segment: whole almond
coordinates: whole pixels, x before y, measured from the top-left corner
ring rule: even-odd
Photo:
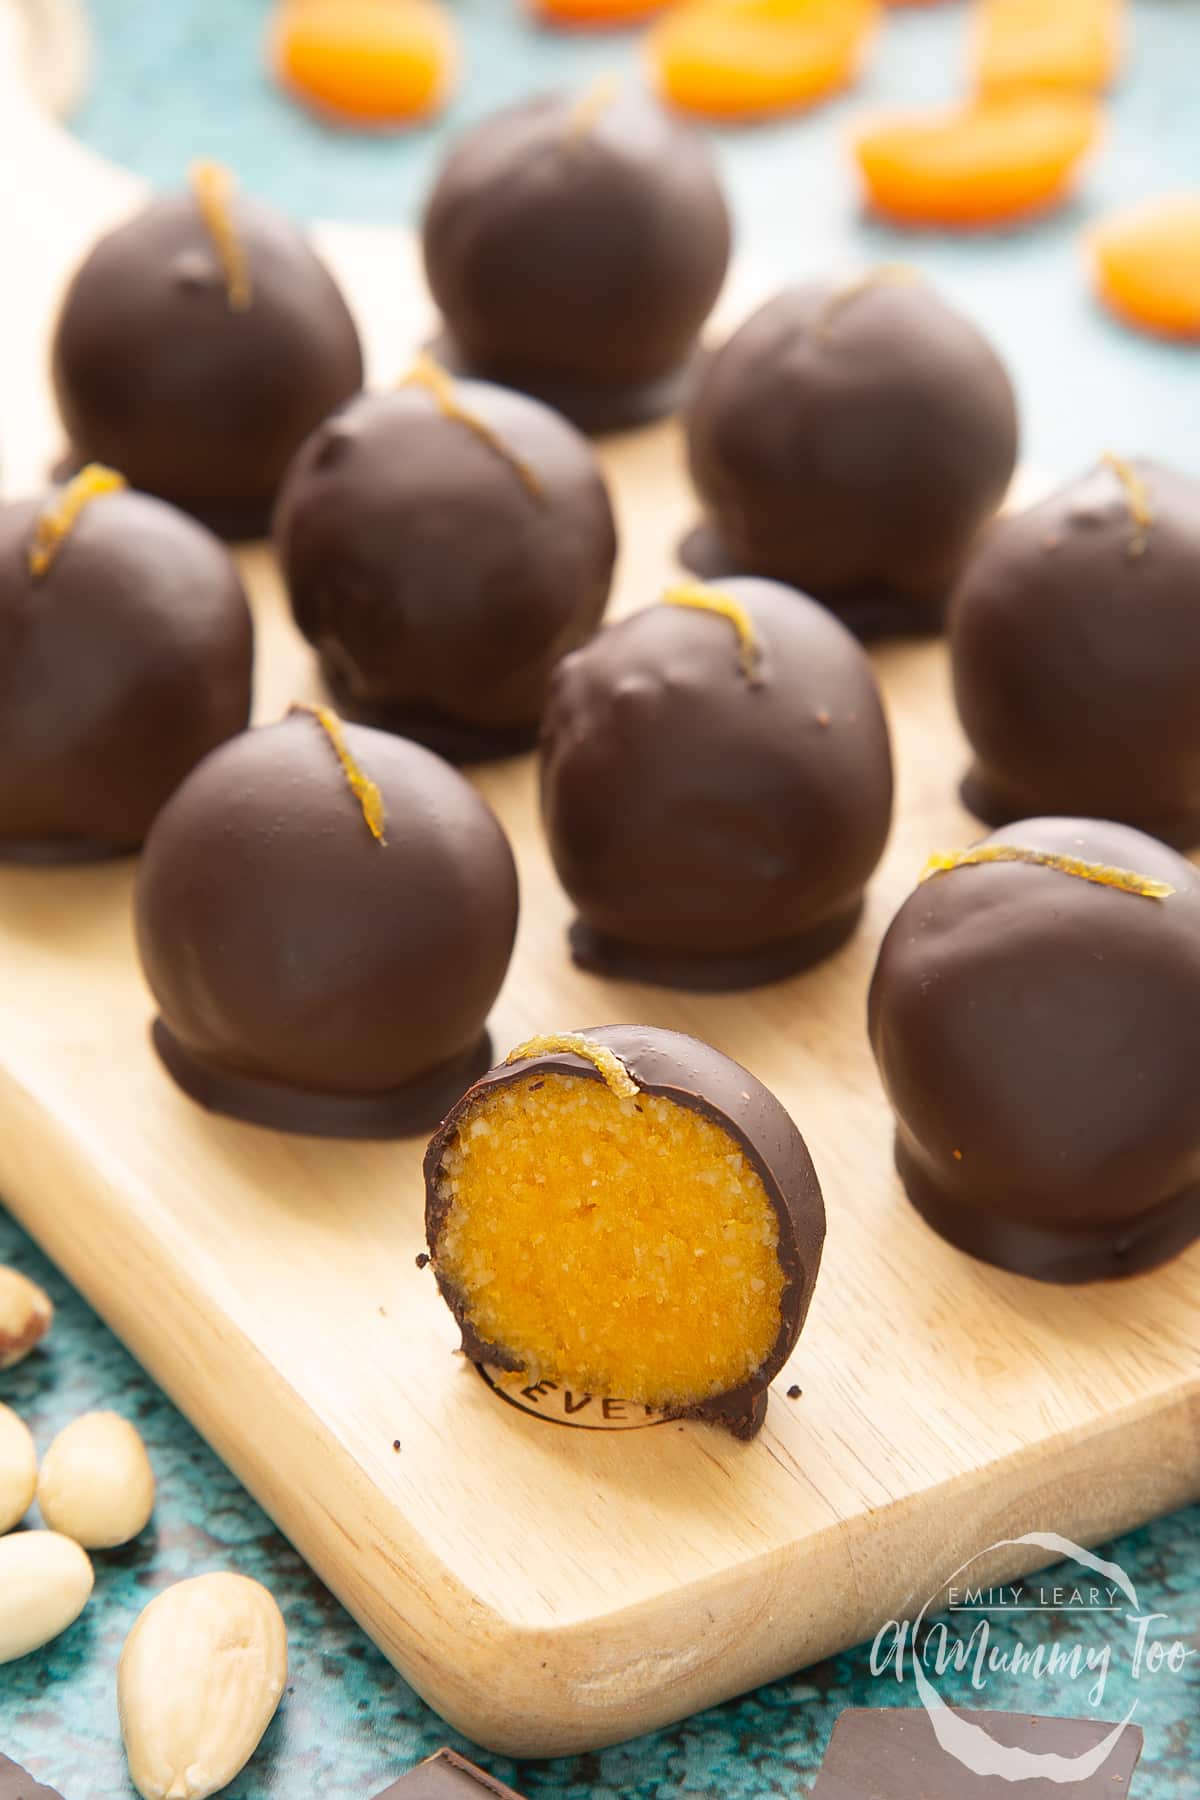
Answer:
[[[118,1706],[130,1777],[144,1800],[203,1800],[231,1783],[249,1761],[276,1711],[287,1680],[287,1631],[275,1600],[261,1584],[235,1574],[213,1573],[179,1583],[163,1591],[140,1615],[124,1646],[118,1670]]]
[[[20,1522],[32,1502],[37,1481],[37,1461],[33,1437],[23,1421],[6,1405],[0,1404],[0,1538]]]
[[[73,1541],[50,1531],[18,1531],[0,1539],[0,1664],[13,1661],[42,1647],[68,1628],[80,1615],[90,1596],[94,1583],[93,1568],[85,1551]]]
[[[154,1507],[156,1482],[142,1439],[133,1425],[114,1412],[94,1412],[79,1417],[58,1434],[44,1457],[37,1485],[37,1497],[45,1524],[91,1550],[108,1549],[129,1543],[145,1529]]]
[[[7,1266],[0,1266],[0,1370],[8,1369],[21,1361],[47,1333],[53,1320],[54,1312],[52,1302],[41,1288],[18,1270]]]

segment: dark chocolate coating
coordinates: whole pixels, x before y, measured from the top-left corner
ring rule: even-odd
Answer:
[[[1131,870],[1176,888],[1166,899],[1150,899],[1027,863],[963,866],[929,879],[903,904],[884,939],[869,996],[870,1040],[896,1117],[896,1161],[911,1200],[941,1235],[976,1256],[1040,1279],[1073,1282],[1130,1274],[1163,1262],[1200,1232],[1200,872],[1159,842],[1122,825],[1078,819],[1035,819],[1004,828],[985,841],[1036,849]]]
[[[1024,512],[997,521],[967,565],[952,602],[948,625],[957,706],[976,760],[962,791],[969,807],[993,826],[1037,812],[1120,819],[1186,849],[1200,840],[1200,481],[1152,463],[1135,463],[1153,514],[1145,529],[1132,518],[1128,492],[1112,468],[1101,466]]]
[[[198,523],[154,498],[126,490],[99,496],[84,506],[44,575],[30,574],[29,552],[43,499],[0,506],[0,860],[79,860],[131,852],[140,846],[158,810],[193,767],[213,748],[245,727],[250,713],[253,646],[251,616],[235,566],[223,546]]]
[[[502,1782],[449,1748],[443,1748],[409,1770],[379,1795],[376,1800],[522,1800],[521,1796]]]
[[[420,739],[440,752],[463,759],[528,747],[536,739],[552,671],[563,655],[591,635],[606,605],[616,551],[615,525],[605,483],[590,445],[567,421],[521,393],[467,381],[456,388],[456,401],[508,448],[527,474],[464,422],[445,416],[428,390],[416,384],[357,399],[317,430],[301,449],[282,488],[275,524],[276,541],[297,624],[319,653],[324,677],[346,714]]]
[[[1099,1769],[1084,1780],[1066,1782],[1035,1776],[1014,1782],[995,1774],[979,1775],[941,1748],[928,1713],[923,1708],[896,1706],[878,1709],[848,1709],[839,1716],[811,1800],[927,1800],[1033,1800],[1126,1800],[1144,1742],[1141,1727],[1128,1724]],[[1001,1746],[1078,1762],[1105,1741],[1118,1725],[1094,1718],[1072,1719],[952,1708],[954,1713],[978,1727]]]
[[[57,1791],[36,1781],[26,1770],[4,1754],[0,1753],[0,1800],[63,1800]]]
[[[856,291],[813,282],[785,290],[759,309],[705,364],[686,418],[690,470],[710,529],[685,548],[685,559],[705,577],[733,571],[775,577],[815,596],[863,634],[939,629],[946,600],[974,537],[1003,499],[1016,462],[1017,423],[1013,391],[1003,365],[975,327],[922,282],[879,282]]]
[[[776,583],[742,578],[721,586],[747,609],[761,653],[756,681],[740,667],[738,640],[729,620],[710,612],[661,603],[611,627],[563,663],[555,678],[542,743],[542,809],[551,853],[561,882],[579,911],[571,942],[577,962],[603,972],[694,988],[744,987],[790,974],[835,949],[857,923],[865,884],[883,853],[891,818],[892,770],[887,727],[872,666],[847,630],[816,602]]]
[[[718,1423],[740,1438],[754,1437],[765,1420],[768,1385],[789,1358],[799,1338],[815,1286],[825,1234],[825,1209],[818,1178],[801,1134],[780,1101],[746,1069],[711,1046],[682,1033],[642,1025],[613,1025],[585,1029],[580,1035],[613,1051],[644,1092],[665,1098],[709,1118],[738,1143],[758,1173],[779,1221],[778,1257],[785,1276],[779,1332],[771,1352],[746,1384],[677,1414]],[[572,1053],[559,1053],[498,1065],[454,1105],[431,1141],[425,1159],[427,1240],[440,1290],[463,1333],[463,1351],[471,1360],[513,1370],[521,1366],[508,1349],[477,1338],[469,1322],[469,1301],[436,1270],[438,1240],[449,1209],[441,1190],[442,1158],[463,1117],[480,1096],[537,1072],[555,1070],[598,1082],[604,1078],[594,1064]]]
[[[230,536],[252,536],[265,529],[272,500],[292,454],[317,424],[363,385],[362,353],[355,326],[338,286],[299,229],[275,210],[239,194],[231,204],[234,227],[246,254],[253,294],[246,311],[232,310],[220,260],[192,193],[158,198],[95,245],[71,281],[57,324],[53,349],[53,376],[60,412],[76,458],[103,462],[121,470],[133,485],[171,500]]]
[[[344,727],[349,752],[383,794],[386,842],[374,840],[329,739],[317,719],[302,713],[239,737],[203,762],[161,814],[147,843],[135,895],[135,923],[143,970],[160,1008],[155,1040],[170,1071],[203,1105],[278,1128],[327,1135],[385,1137],[429,1128],[478,1067],[485,1021],[508,967],[517,916],[517,879],[510,847],[488,806],[456,771],[418,745],[361,727]]]
[[[724,282],[731,245],[731,220],[704,140],[629,86],[603,105],[583,129],[575,123],[580,94],[542,96],[488,118],[458,142],[441,169],[426,209],[423,238],[426,274],[452,340],[451,363],[548,399],[590,430],[612,428],[665,411],[678,399],[678,381]]]

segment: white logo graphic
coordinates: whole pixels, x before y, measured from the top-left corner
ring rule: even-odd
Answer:
[[[898,1683],[910,1675],[942,1750],[972,1773],[1017,1783],[1037,1779],[1066,1787],[1091,1779],[1102,1769],[1137,1710],[1136,1698],[1125,1717],[1087,1752],[1073,1758],[1000,1744],[970,1718],[950,1707],[929,1675],[969,1672],[973,1690],[984,1692],[989,1674],[1020,1674],[1036,1684],[1051,1679],[1088,1682],[1088,1703],[1100,1707],[1113,1660],[1113,1645],[1064,1640],[1032,1643],[1021,1637],[1010,1648],[994,1641],[993,1620],[998,1615],[1104,1615],[1133,1632],[1128,1648],[1133,1681],[1163,1674],[1178,1675],[1197,1652],[1179,1641],[1149,1635],[1167,1616],[1143,1611],[1134,1583],[1119,1565],[1100,1558],[1058,1534],[1035,1532],[991,1545],[954,1571],[938,1595],[927,1600],[914,1620],[890,1621],[879,1630],[872,1647],[871,1670],[877,1676],[891,1668]],[[986,1588],[972,1587],[965,1579],[973,1566],[997,1551],[1033,1547],[1081,1565],[1097,1579],[1037,1586],[1032,1604],[1025,1584]],[[954,1624],[937,1623],[925,1630],[926,1615],[945,1589]],[[966,1616],[973,1622],[964,1638],[959,1623]]]

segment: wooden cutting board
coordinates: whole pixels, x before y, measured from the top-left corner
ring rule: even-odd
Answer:
[[[500,1047],[542,1031],[636,1018],[698,1034],[745,1063],[784,1099],[807,1137],[827,1194],[830,1240],[807,1331],[776,1387],[764,1434],[748,1447],[694,1424],[634,1429],[579,1396],[542,1395],[539,1419],[503,1401],[454,1351],[453,1325],[414,1258],[421,1245],[420,1144],[370,1146],[293,1140],[204,1116],[163,1076],[146,1039],[150,1008],[133,956],[129,920],[132,864],[48,872],[0,869],[0,1194],[213,1445],[406,1677],[449,1720],[491,1750],[532,1756],[595,1747],[664,1723],[862,1639],[939,1588],[957,1565],[997,1540],[1052,1529],[1088,1545],[1200,1495],[1200,1246],[1165,1270],[1124,1284],[1057,1291],[977,1265],[944,1245],[910,1213],[890,1167],[891,1128],[864,1036],[865,991],[880,935],[930,850],[977,834],[953,791],[964,753],[950,705],[943,647],[905,645],[876,653],[894,728],[899,770],[898,823],[858,938],[823,969],[754,995],[688,996],[600,981],[572,968],[564,948],[567,913],[538,833],[532,759],[492,766],[477,777],[516,844],[524,896],[518,950],[492,1025]],[[39,177],[0,189],[6,317],[0,348],[0,431],[7,493],[37,485],[59,447],[43,375],[45,329],[64,273],[98,228],[137,202],[137,184],[97,163],[10,93],[0,92],[0,165]],[[691,515],[676,427],[666,425],[605,447],[623,529],[616,612],[654,600],[672,571],[672,547]],[[320,234],[360,313],[379,380],[402,368],[429,316],[408,240],[344,229]],[[258,714],[265,719],[316,691],[309,654],[291,627],[268,551],[243,554],[260,630]],[[1007,1551],[979,1569],[983,1580],[1033,1567],[1037,1552]]]

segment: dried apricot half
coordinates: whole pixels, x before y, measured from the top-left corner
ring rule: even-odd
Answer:
[[[534,15],[547,23],[568,27],[591,28],[619,27],[637,24],[663,10],[667,0],[531,0]]]
[[[983,99],[951,108],[894,114],[860,127],[853,146],[871,204],[880,212],[903,223],[956,229],[1002,224],[1045,210],[1064,199],[1080,162],[1097,139],[1101,117],[1096,102],[1085,96],[1034,91],[1015,95]]]
[[[1090,232],[1088,241],[1096,289],[1103,301],[1121,318],[1154,334],[1200,341],[1200,192],[1156,198],[1105,218]]]
[[[1124,48],[1125,0],[980,0],[971,51],[974,74],[981,91],[991,93],[1030,87],[1099,91],[1110,85],[1118,71]]]
[[[339,121],[374,126],[394,125],[427,117],[444,102],[452,88],[458,65],[457,35],[446,8],[434,0],[286,0],[276,11],[271,34],[272,59],[280,81],[304,104]]]
[[[709,117],[730,118],[762,116],[802,108],[850,84],[857,75],[878,14],[876,0],[687,0],[672,10],[650,36],[650,57],[661,92],[677,106]]]

